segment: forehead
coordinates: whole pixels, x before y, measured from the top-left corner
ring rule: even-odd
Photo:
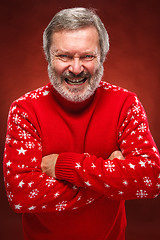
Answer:
[[[51,41],[51,48],[56,51],[95,51],[99,49],[99,36],[97,30],[94,26],[89,26],[87,27],[74,30],[64,30],[57,32],[53,33]]]

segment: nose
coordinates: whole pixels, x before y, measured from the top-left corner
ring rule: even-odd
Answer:
[[[71,62],[69,67],[69,71],[75,74],[76,75],[80,74],[84,69],[84,68],[81,61],[78,57],[74,57],[72,60],[72,62]]]

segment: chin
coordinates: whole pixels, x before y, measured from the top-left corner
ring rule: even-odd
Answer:
[[[48,73],[50,81],[55,90],[64,98],[69,101],[74,102],[76,103],[85,101],[93,95],[98,87],[102,77],[103,73],[103,65],[99,67],[94,75],[88,81],[83,84],[85,85],[77,88],[76,86],[75,88],[68,85],[67,84],[66,82],[63,82],[64,80],[58,78],[56,73],[49,64],[48,66]]]
[[[85,101],[86,100],[92,96],[94,94],[95,90],[90,89],[90,87],[89,86],[85,87],[86,88],[82,90],[76,89],[78,90],[74,89],[74,91],[69,89],[69,88],[64,87],[61,85],[57,86],[52,80],[52,84],[56,91],[64,98],[69,101],[74,102],[76,103]]]

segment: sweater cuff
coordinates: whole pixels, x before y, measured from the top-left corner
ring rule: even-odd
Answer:
[[[75,169],[76,163],[77,162],[81,162],[81,161],[83,158],[83,154],[74,153],[70,153],[66,152],[67,153],[60,153],[57,159],[56,165],[55,168],[55,174],[57,179],[61,180],[65,180],[73,184],[76,184],[77,176]]]

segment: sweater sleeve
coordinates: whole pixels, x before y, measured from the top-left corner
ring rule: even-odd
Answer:
[[[149,130],[146,114],[141,104],[135,95],[131,105],[121,110],[119,123],[119,127],[117,127],[117,141],[119,148],[126,160],[121,160],[116,158],[112,160],[100,158],[97,158],[96,156],[84,153],[85,154],[69,153],[63,153],[59,155],[56,166],[56,176],[58,179],[62,179],[72,183],[79,187],[86,187],[102,194],[112,199],[119,200],[150,198],[158,197],[160,186],[160,167],[159,163],[160,157],[156,146]]]
[[[80,188],[66,181],[60,181],[53,178],[49,177],[41,171],[42,151],[42,147],[40,135],[37,130],[38,129],[33,122],[32,118],[20,105],[19,107],[15,102],[11,107],[8,119],[8,123],[4,156],[4,162],[3,162],[5,186],[8,200],[13,210],[19,213],[29,212],[29,213],[33,212],[37,213],[66,210],[72,210],[90,203],[100,196],[100,195],[91,190],[91,192],[84,188]]]

